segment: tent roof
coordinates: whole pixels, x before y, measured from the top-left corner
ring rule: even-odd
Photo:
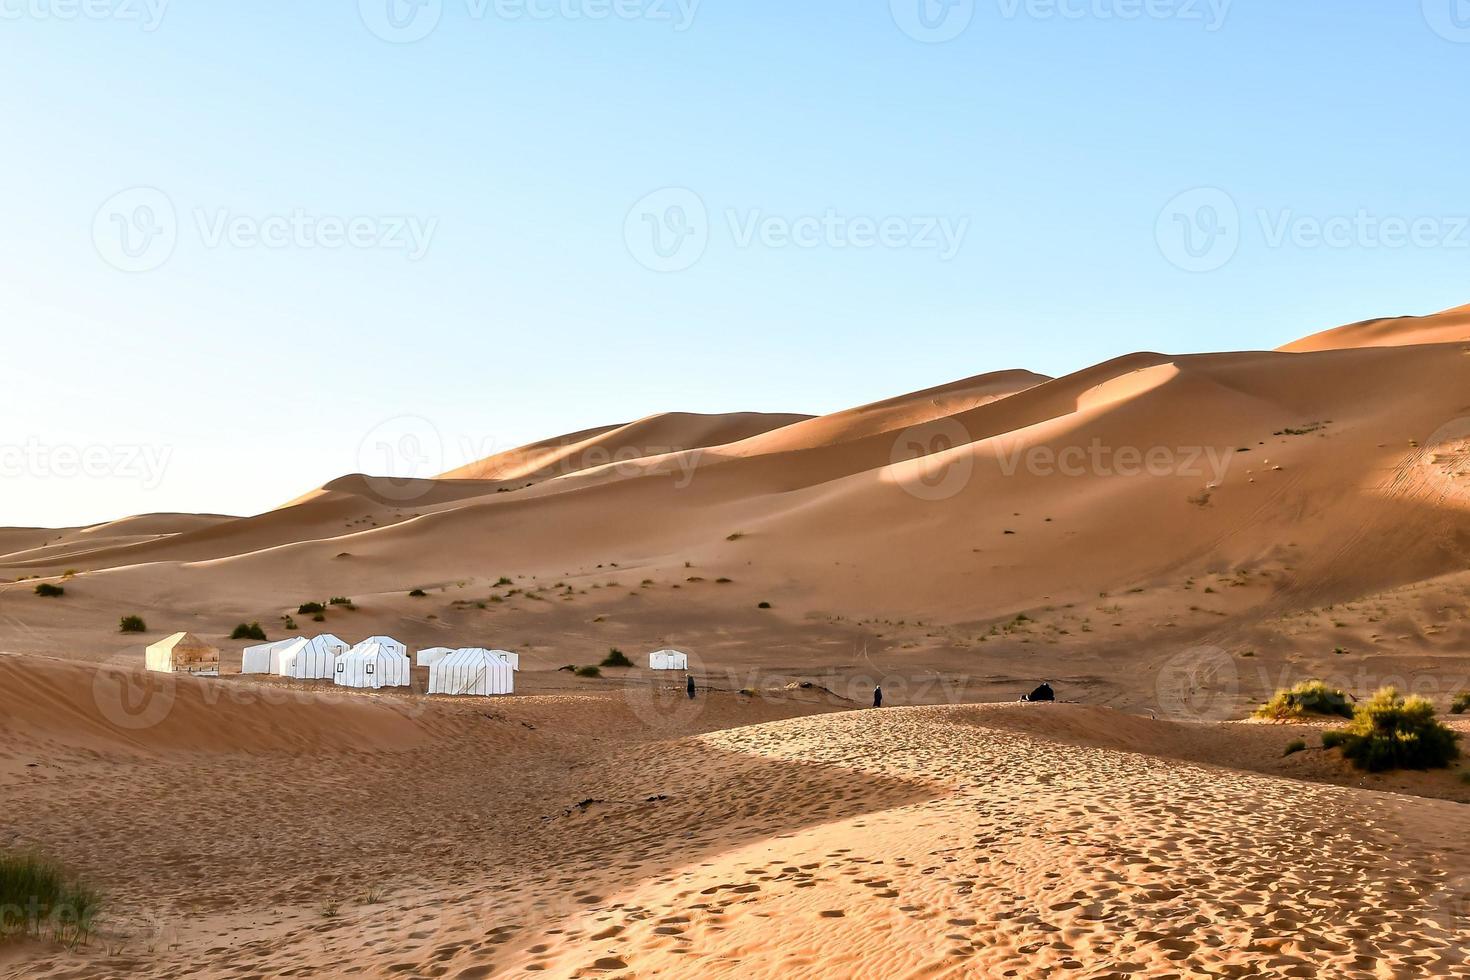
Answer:
[[[216,650],[217,648],[189,632],[180,632],[172,635],[151,645],[152,648],[172,650],[181,646]]]

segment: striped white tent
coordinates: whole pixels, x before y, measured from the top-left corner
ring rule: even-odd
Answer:
[[[453,652],[430,667],[428,693],[458,696],[487,696],[512,694],[514,689],[514,673],[510,663],[492,651],[476,648],[465,648]]]
[[[281,676],[302,680],[334,678],[336,658],[350,650],[348,644],[332,634],[324,634],[308,640],[302,639],[294,641],[280,652],[280,665],[275,672]]]
[[[520,671],[519,653],[497,649],[489,651],[504,660],[510,665],[513,671]]]
[[[649,665],[651,670],[687,671],[689,667],[688,654],[673,650],[662,650],[649,654]]]
[[[393,649],[373,640],[368,640],[337,656],[335,660],[333,680],[336,685],[357,688],[405,687],[410,685],[411,664],[407,656],[400,649]]]
[[[391,637],[383,635],[375,635],[367,638],[356,646],[361,646],[368,643],[376,643],[382,646],[387,650],[395,652],[406,657],[409,652],[407,646],[399,641]]]
[[[302,642],[301,638],[295,637],[246,647],[243,652],[241,674],[275,674],[280,672],[281,654],[284,649],[295,643]]]
[[[415,664],[420,667],[430,667],[455,651],[451,648],[443,647],[435,647],[419,650],[415,655]]]

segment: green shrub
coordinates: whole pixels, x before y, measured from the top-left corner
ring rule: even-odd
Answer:
[[[421,588],[416,588],[408,593],[409,596],[417,598],[422,597],[426,597],[427,593]]]
[[[599,667],[595,666],[579,666],[574,669],[573,673],[578,677],[595,678],[601,676],[601,671]]]
[[[1300,718],[1306,715],[1334,716],[1350,718],[1354,715],[1350,697],[1340,690],[1329,688],[1322,680],[1302,682],[1289,689],[1278,691],[1270,700],[1255,711],[1254,716],[1261,719],[1280,720]]]
[[[494,585],[494,587],[500,587],[511,586],[515,583],[509,577],[501,576]]]
[[[1283,756],[1288,756],[1307,750],[1307,743],[1303,740],[1294,740],[1286,746]]]
[[[337,596],[329,599],[329,605],[340,606],[353,606],[353,600],[347,597]]]
[[[1470,692],[1462,692],[1454,697],[1450,709],[1452,714],[1463,714],[1470,710]]]
[[[0,938],[16,935],[40,936],[49,933],[53,939],[72,945],[86,942],[101,906],[101,897],[97,891],[67,874],[55,863],[35,855],[0,853],[0,909],[8,913],[0,917]]]
[[[35,587],[34,592],[37,596],[46,597],[59,597],[65,595],[65,588],[48,583],[41,583]]]
[[[308,615],[313,614],[325,612],[325,607],[321,602],[310,601],[300,605],[298,609],[298,614]]]
[[[612,648],[601,663],[601,667],[614,668],[625,668],[634,666],[631,660],[618,648]]]
[[[259,622],[254,622],[248,625],[243,623],[236,626],[230,637],[233,640],[250,639],[265,642],[267,637]]]
[[[1368,701],[1357,705],[1350,726],[1323,734],[1324,748],[1342,747],[1344,756],[1360,769],[1372,772],[1406,769],[1444,768],[1459,757],[1458,734],[1437,720],[1432,702],[1420,696],[1402,697],[1396,689],[1389,687],[1379,691]]]
[[[121,616],[120,623],[120,632],[127,633],[142,633],[147,631],[147,626],[144,620],[140,617],[136,615]]]

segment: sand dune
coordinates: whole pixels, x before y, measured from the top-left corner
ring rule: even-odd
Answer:
[[[1202,575],[1253,575],[1253,588],[1234,587],[1216,623],[1175,624],[1179,634],[1227,645],[1263,621],[1451,574],[1470,556],[1470,522],[1462,472],[1468,363],[1458,344],[1405,344],[1293,353],[1133,354],[1055,380],[1015,371],[978,377],[824,417],[670,415],[550,440],[458,472],[514,474],[522,483],[461,478],[404,482],[355,475],[332,482],[301,503],[245,519],[180,519],[82,532],[13,531],[0,535],[0,577],[21,578],[79,571],[64,602],[33,600],[25,583],[6,588],[0,645],[32,650],[37,635],[58,638],[45,652],[112,653],[94,632],[141,608],[218,636],[242,619],[274,622],[308,598],[347,593],[372,604],[375,627],[429,642],[443,625],[467,618],[448,599],[486,600],[492,584],[508,574],[531,589],[571,584],[574,602],[629,568],[664,590],[639,599],[664,611],[697,600],[708,627],[685,642],[713,638],[762,600],[773,603],[770,619],[789,622],[813,615],[928,623],[981,634],[1013,617],[1139,591],[1160,601],[1107,616],[1132,641],[1155,646],[1162,637],[1149,625],[1178,616],[1165,594]],[[543,635],[544,616],[511,611],[514,601],[483,611],[482,627]],[[427,586],[471,593],[415,605],[405,593]],[[1406,338],[1420,338],[1419,321],[1393,321]]]
[[[1278,348],[1283,351],[1300,352],[1379,346],[1398,346],[1418,344],[1462,343],[1470,340],[1470,306],[1463,306],[1430,316],[1383,318],[1364,321],[1315,334]]]
[[[1264,352],[1128,355],[1058,378],[1006,370],[827,415],[664,415],[541,441],[426,481],[351,474],[251,518],[151,514],[87,528],[0,531],[0,846],[41,847],[107,889],[110,917],[99,941],[74,952],[39,943],[0,945],[0,976],[933,976],[1465,976],[1470,872],[1458,771],[1364,777],[1319,748],[1315,727],[1235,724],[1274,688],[1321,676],[1360,696],[1388,683],[1429,694],[1442,708],[1470,679],[1470,363],[1464,309],[1430,317],[1367,321]],[[482,704],[424,697],[422,670],[409,690],[371,695],[238,675],[242,642],[225,639],[236,623],[259,621],[272,637],[321,628],[352,640],[388,632],[416,647],[474,644],[520,651],[517,698]],[[143,644],[185,628],[224,648],[224,677],[207,681],[137,675]],[[637,667],[581,678],[558,668],[598,662],[614,645],[635,656],[671,645],[691,651],[700,697]],[[1044,676],[1079,705],[975,707],[1014,698]],[[857,712],[881,680],[895,710]],[[298,605],[348,595],[313,623]],[[144,615],[149,633],[116,632],[127,614]],[[37,577],[63,583],[63,597],[35,595]],[[1291,737],[1315,747],[1284,757]]]

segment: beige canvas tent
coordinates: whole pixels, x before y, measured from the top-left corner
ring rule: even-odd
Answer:
[[[147,670],[166,672],[184,672],[200,674],[219,674],[220,651],[191,633],[180,632],[147,647],[145,656]]]

